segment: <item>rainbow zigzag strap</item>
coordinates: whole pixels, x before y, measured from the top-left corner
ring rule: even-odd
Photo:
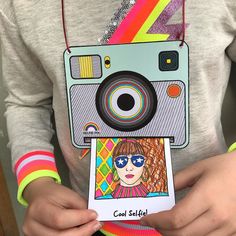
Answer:
[[[182,0],[137,0],[133,5],[128,4],[127,6],[123,6],[123,9],[130,8],[128,13],[123,10],[123,14],[119,11],[115,14],[105,32],[105,34],[101,40],[101,44],[117,44],[139,42],[161,41],[170,40],[174,40],[178,39],[182,31],[183,22],[179,22],[176,24],[169,24],[169,21],[174,14],[180,9],[183,3]]]
[[[17,178],[18,185],[18,189],[17,198],[20,203],[26,207],[27,203],[24,199],[22,195],[25,188],[29,183],[38,178],[43,176],[44,177],[52,177],[56,182],[60,183],[62,181],[61,180],[58,174],[53,153],[45,151],[34,151],[28,153],[24,155],[16,162],[14,170]]]

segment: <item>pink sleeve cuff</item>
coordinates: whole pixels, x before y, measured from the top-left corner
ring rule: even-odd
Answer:
[[[16,162],[14,170],[17,178],[18,186],[18,192],[17,197],[19,202],[24,205],[27,205],[26,201],[23,199],[22,195],[25,188],[29,183],[38,178],[47,176],[48,177],[52,177],[56,182],[60,183],[62,181],[61,180],[58,174],[55,162],[55,158],[53,153],[44,151],[35,151],[26,154],[23,156]]]

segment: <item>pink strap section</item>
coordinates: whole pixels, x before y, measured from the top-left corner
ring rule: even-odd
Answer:
[[[120,40],[121,38],[125,33],[130,26],[141,10],[145,4],[145,0],[139,0],[128,14],[125,19],[121,22],[121,24],[117,29],[109,40],[109,44],[115,44],[120,43]]]

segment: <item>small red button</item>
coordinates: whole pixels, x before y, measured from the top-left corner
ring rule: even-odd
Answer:
[[[181,92],[181,87],[177,84],[172,84],[170,85],[169,85],[167,89],[167,93],[169,97],[175,98],[179,96],[180,96]]]

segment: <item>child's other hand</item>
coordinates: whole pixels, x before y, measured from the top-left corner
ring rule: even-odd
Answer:
[[[24,192],[24,196],[30,205],[27,210],[23,227],[23,231],[26,236],[87,236],[91,235],[101,228],[101,224],[96,219],[97,217],[96,212],[87,209],[87,202],[72,190],[56,183],[51,178],[43,177],[34,181],[28,185]]]
[[[189,193],[172,208],[171,210],[149,215],[142,218],[141,223],[155,228],[165,236],[184,236],[188,235],[193,236],[236,236],[236,156],[236,152],[233,152],[217,156],[198,162],[176,174],[175,179],[175,185],[176,191],[188,187],[192,187]]]

